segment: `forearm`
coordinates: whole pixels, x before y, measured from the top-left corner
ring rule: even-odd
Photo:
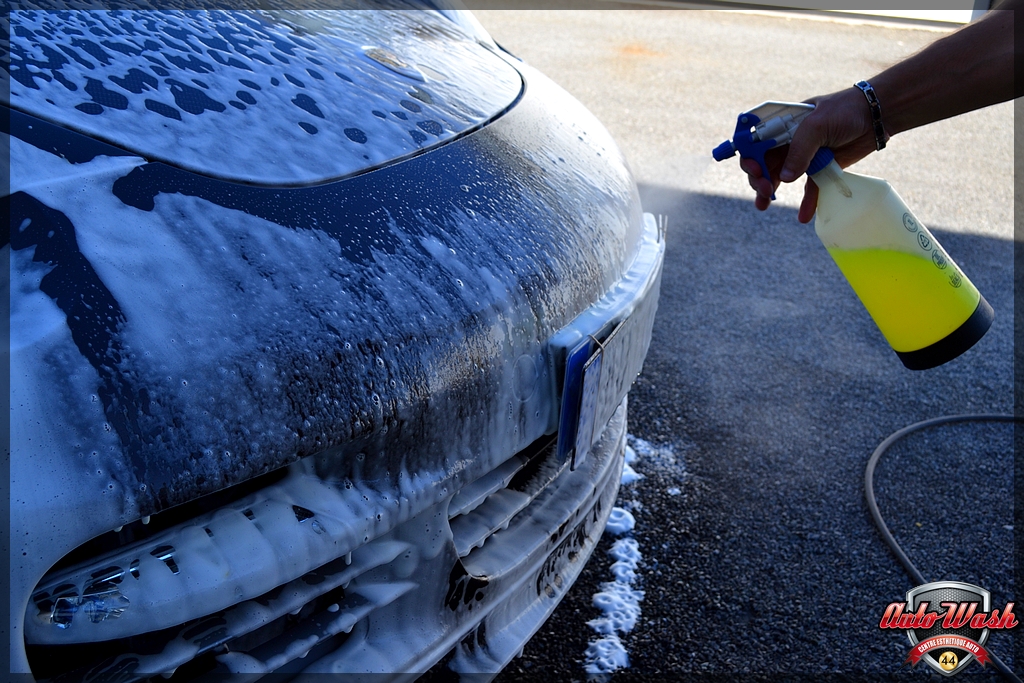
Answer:
[[[885,70],[870,80],[880,104],[884,136],[880,141],[876,136],[870,109],[862,92],[857,87],[849,87],[826,96],[811,98],[816,107],[800,125],[793,137],[777,176],[763,177],[759,166],[753,162],[745,168],[758,195],[755,203],[762,211],[768,207],[772,192],[779,182],[793,182],[806,171],[815,153],[823,146],[832,149],[840,166],[846,168],[873,152],[891,136],[913,128],[1024,95],[1024,88],[1015,88],[1015,62],[1019,61],[1014,49],[1015,17],[1024,24],[1024,0],[1006,0],[979,20],[937,41],[917,54]],[[818,188],[808,181],[799,215],[801,222],[808,222],[814,214]]]
[[[870,80],[882,106],[882,119],[886,132],[891,136],[909,129],[1011,99],[1023,93],[1014,93],[1014,9],[1024,12],[1024,0],[1009,0],[977,21],[935,42],[914,56],[882,72]]]

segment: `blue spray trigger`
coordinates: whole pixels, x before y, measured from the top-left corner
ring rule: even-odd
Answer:
[[[714,149],[712,153],[717,162],[732,157],[738,152],[741,158],[750,158],[757,162],[765,178],[771,179],[765,159],[767,150],[789,143],[798,125],[814,108],[812,104],[799,103],[773,102],[769,101],[761,104],[749,111],[741,113],[738,117],[733,139],[724,142]],[[775,199],[774,192],[770,198]]]
[[[776,146],[776,139],[760,140],[755,139],[755,128],[762,120],[757,116],[749,112],[739,116],[734,136],[733,144],[739,153],[741,158],[747,158],[754,159],[760,166],[763,177],[771,181],[771,177],[765,159],[765,153]],[[774,202],[776,197],[773,191],[771,198]]]

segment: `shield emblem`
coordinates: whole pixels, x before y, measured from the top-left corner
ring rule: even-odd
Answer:
[[[969,614],[989,613],[990,609],[990,592],[975,585],[959,582],[947,581],[924,584],[908,591],[907,596],[908,609],[914,612],[927,601],[926,611],[939,613],[944,616],[948,609],[953,609],[955,614],[959,613],[962,623],[958,627],[955,623],[945,626],[946,619],[938,619],[931,628],[907,629],[908,636],[913,646],[939,636],[955,636],[968,639],[983,646],[989,635],[989,628],[971,628]],[[925,653],[920,659],[943,676],[952,676],[963,670],[976,656],[968,650],[946,646],[938,646]],[[942,603],[955,603],[957,607],[942,606]],[[967,605],[961,613],[959,608],[961,604]],[[974,603],[974,609],[969,608]]]

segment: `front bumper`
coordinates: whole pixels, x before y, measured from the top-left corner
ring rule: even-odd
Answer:
[[[25,620],[29,659],[37,676],[76,681],[115,675],[122,681],[140,680],[156,673],[187,678],[208,674],[371,674],[374,681],[411,679],[442,660],[459,673],[496,673],[516,655],[549,615],[577,577],[602,532],[618,489],[626,435],[626,394],[641,366],[649,343],[660,283],[665,237],[648,214],[639,250],[625,276],[599,301],[549,341],[549,357],[570,383],[576,371],[565,359],[582,344],[603,354],[603,367],[589,403],[585,392],[563,391],[561,432],[579,430],[580,421],[598,421],[585,442],[586,457],[560,449],[558,434],[545,437],[481,477],[460,487],[423,490],[407,478],[403,490],[374,490],[373,483],[338,479],[318,471],[316,458],[293,463],[285,478],[239,501],[103,557],[86,560],[42,581],[29,604]],[[105,642],[69,644],[64,629],[53,629],[57,589],[89,575],[96,584],[97,568],[121,570],[116,581],[104,575],[87,604],[85,586],[77,586],[71,617],[109,631]],[[156,630],[139,635],[120,634],[121,614],[102,614],[109,605],[149,611],[148,620]],[[69,671],[47,671],[50,664],[71,661],[82,665]],[[428,494],[436,497],[428,507],[419,505]],[[142,599],[147,595],[164,597],[164,603]],[[187,618],[199,605],[205,615]],[[614,342],[611,332],[629,342]]]

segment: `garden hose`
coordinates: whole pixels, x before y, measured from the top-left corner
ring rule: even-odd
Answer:
[[[867,504],[873,520],[884,540],[913,580],[917,586],[929,583],[900,546],[886,524],[880,513],[874,492],[873,480],[875,467],[883,454],[896,442],[908,434],[933,426],[962,422],[1024,422],[1024,419],[1010,415],[990,414],[962,414],[935,418],[915,423],[901,429],[886,438],[874,451],[868,462],[865,473],[865,492]],[[990,657],[993,664],[1007,680],[1021,683],[1021,679],[1016,676],[995,654],[990,652]]]

